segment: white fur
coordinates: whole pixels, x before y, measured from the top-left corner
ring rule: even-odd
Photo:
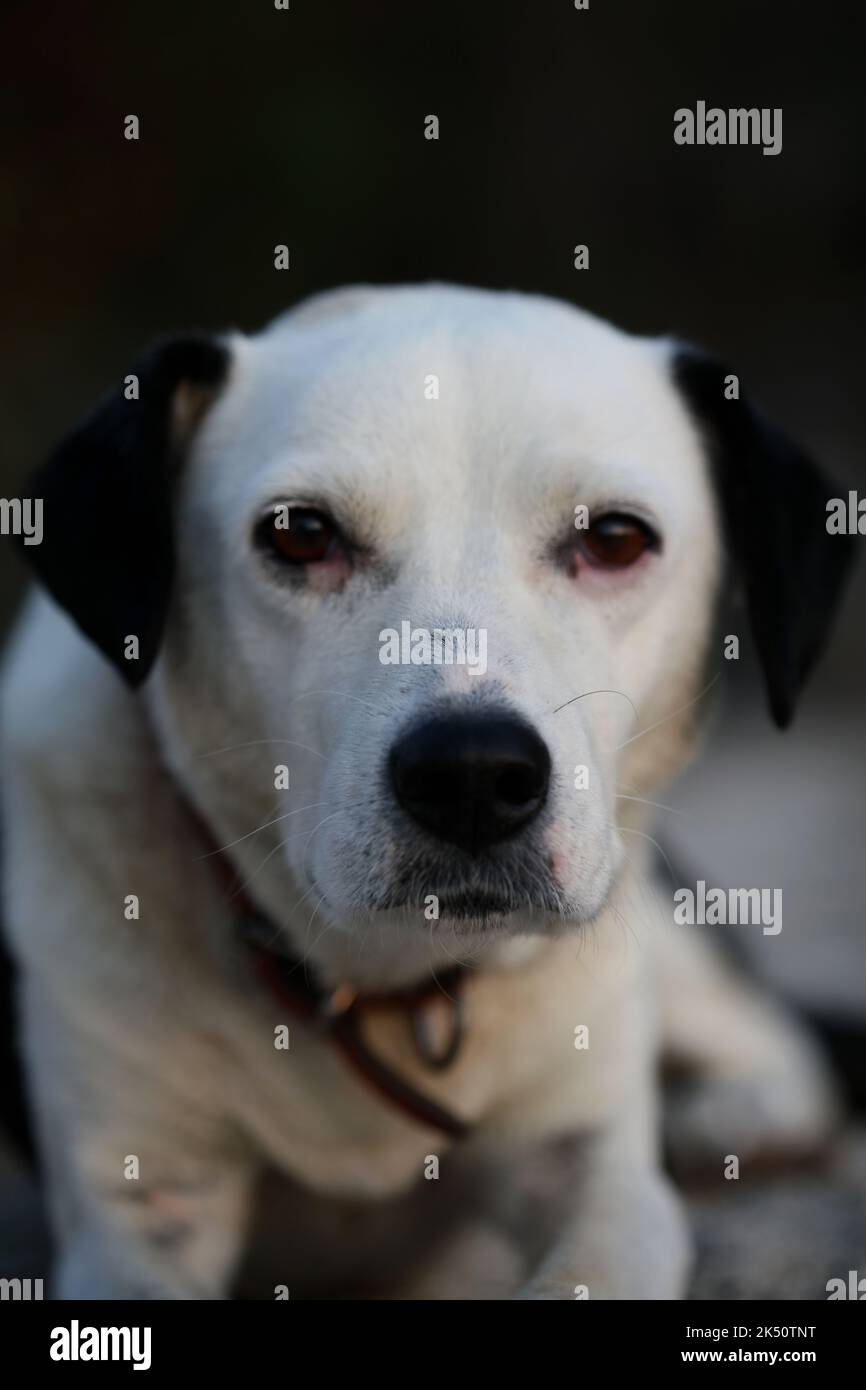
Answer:
[[[179,484],[177,589],[161,656],[141,695],[135,697],[46,597],[31,600],[7,664],[3,689],[6,918],[24,974],[24,1042],[50,1175],[62,1296],[223,1297],[244,1243],[253,1180],[266,1160],[323,1195],[391,1199],[422,1179],[425,1156],[451,1147],[368,1092],[318,1034],[287,1018],[255,982],[235,942],[232,914],[176,787],[200,809],[248,882],[250,893],[325,978],[377,990],[420,979],[458,959],[470,963],[468,1041],[454,1068],[432,1075],[415,1058],[402,1019],[376,1017],[368,1036],[383,1057],[474,1125],[458,1162],[510,1164],[557,1137],[581,1133],[580,1190],[548,1255],[524,1271],[523,1297],[569,1297],[584,1283],[593,1297],[679,1297],[688,1266],[680,1213],[658,1165],[655,1069],[660,1043],[653,969],[671,956],[671,1020],[681,991],[718,978],[702,947],[657,952],[669,915],[646,875],[643,798],[688,755],[721,556],[716,511],[701,444],[668,375],[669,344],[633,338],[580,311],[541,298],[435,287],[344,290],[306,303],[254,338],[233,337],[231,378],[197,430]],[[494,924],[427,922],[420,906],[377,911],[391,877],[415,850],[390,813],[380,771],[395,733],[456,696],[507,703],[545,738],[554,768],[543,842],[560,911],[523,909]],[[249,543],[255,516],[279,499],[336,507],[367,540],[379,567],[333,594],[275,584]],[[569,535],[575,505],[637,509],[661,529],[664,549],[629,576],[571,579],[551,560],[550,544]],[[408,618],[415,626],[486,628],[489,670],[380,665],[378,634]],[[686,1011],[675,1028],[679,1050],[722,1072],[741,1002],[733,986],[706,1029]],[[759,1074],[765,1049],[777,1085],[801,1096],[776,1028],[754,1026],[728,1077]],[[419,1288],[466,1295],[480,1258],[458,1232],[453,1266],[439,1255],[421,1270]],[[274,766],[290,765],[291,791],[274,792]],[[275,1051],[273,1028],[290,1024],[291,1051]],[[123,918],[128,893],[141,896],[141,921]],[[141,1180],[124,1180],[125,1156],[138,1155]],[[573,790],[577,764],[590,768],[590,790]],[[590,1050],[574,1049],[574,1028],[589,1025]],[[440,377],[439,400],[424,399],[428,374]]]

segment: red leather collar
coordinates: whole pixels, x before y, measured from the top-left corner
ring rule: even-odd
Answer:
[[[279,928],[251,902],[231,862],[217,847],[213,836],[199,814],[190,806],[190,813],[202,838],[209,847],[210,860],[236,912],[239,935],[253,958],[256,973],[263,985],[280,1004],[323,1035],[379,1096],[420,1124],[459,1139],[468,1132],[468,1124],[408,1082],[370,1049],[362,1036],[364,1015],[375,1010],[395,1011],[404,1014],[420,1059],[432,1070],[444,1070],[457,1058],[463,1038],[464,1023],[461,994],[466,970],[460,965],[422,985],[390,992],[358,994],[347,983],[329,990],[318,980],[309,964],[283,950]],[[426,1008],[434,999],[447,1001],[451,1015],[450,1037],[444,1048],[436,1052],[430,1038]]]

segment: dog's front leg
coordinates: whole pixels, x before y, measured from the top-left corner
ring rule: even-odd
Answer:
[[[245,1236],[252,1172],[233,1163],[229,1168],[217,1160],[210,1163],[207,1176],[178,1185],[169,1182],[129,1194],[107,1195],[98,1189],[85,1194],[73,1219],[64,1225],[54,1281],[54,1296],[60,1299],[179,1299],[204,1300],[226,1298]]]
[[[517,1297],[524,1299],[676,1299],[684,1295],[689,1266],[689,1241],[685,1219],[678,1197],[660,1168],[644,1154],[635,1154],[620,1131],[613,1131],[582,1143],[573,1169],[573,1200],[554,1245]]]
[[[51,1293],[62,1299],[217,1299],[227,1296],[248,1228],[258,1161],[221,1107],[219,1092],[208,1088],[208,1055],[181,1029],[171,1038],[135,1011],[135,998],[126,1000],[125,1030],[97,999],[72,1017],[54,995],[29,980],[22,996],[25,1047],[57,1252]]]

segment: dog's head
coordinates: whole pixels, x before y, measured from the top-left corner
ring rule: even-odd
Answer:
[[[707,650],[726,551],[743,584],[775,721],[784,724],[825,639],[849,556],[846,538],[826,533],[826,503],[834,492],[811,462],[754,414],[723,368],[673,342],[636,339],[578,310],[541,298],[436,287],[346,290],[309,302],[253,338],[179,339],[157,349],[58,451],[33,485],[45,508],[44,543],[27,551],[48,588],[133,687],[141,684],[167,760],[262,902],[292,927],[312,918],[362,938],[388,923],[404,934],[432,927],[464,934],[510,922],[522,930],[591,919],[604,904],[624,854],[620,828],[643,796],[684,761],[705,689],[723,656]]]

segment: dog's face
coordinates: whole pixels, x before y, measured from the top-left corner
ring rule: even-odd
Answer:
[[[260,791],[252,808],[243,785],[244,832],[282,809],[315,808],[273,827],[297,883],[340,925],[368,912],[407,907],[425,927],[424,902],[436,898],[440,919],[555,913],[584,921],[601,907],[621,858],[616,795],[637,728],[666,717],[697,693],[719,550],[714,501],[697,435],[674,389],[664,353],[577,312],[546,301],[445,290],[376,293],[283,321],[262,337],[236,345],[229,385],[202,425],[187,462],[178,498],[178,602],[163,661],[163,685],[176,717],[191,716],[180,743],[186,746],[203,709],[214,707],[213,747],[257,739]],[[207,759],[207,778],[234,787],[240,760],[229,755]],[[658,731],[655,757],[666,763],[680,728],[675,721]],[[274,796],[274,765],[290,766],[290,791]],[[432,633],[460,631],[437,664]]]
[[[86,599],[65,600],[81,624],[120,665],[117,637],[143,633],[139,663],[157,665],[146,692],[168,758],[199,808],[273,911],[363,935],[374,920],[407,931],[542,929],[598,914],[628,850],[621,831],[629,809],[684,759],[703,685],[726,524],[743,568],[775,708],[781,719],[818,646],[814,630],[789,639],[759,630],[769,603],[796,607],[791,575],[761,577],[760,534],[737,532],[735,493],[747,509],[775,467],[771,447],[734,399],[739,461],[729,459],[724,442],[725,374],[667,343],[635,339],[577,310],[538,298],[430,287],[342,292],[301,307],[255,338],[231,337],[196,361],[148,372],[167,442],[188,435],[177,475],[148,486],[145,510],[175,565],[145,592],[139,572],[132,608],[94,620]],[[822,506],[829,491],[791,449],[786,474]],[[843,567],[839,552],[820,564],[830,603]],[[772,622],[796,625],[797,613],[776,612]],[[794,540],[792,558],[816,547]],[[144,554],[124,561],[154,567]]]

